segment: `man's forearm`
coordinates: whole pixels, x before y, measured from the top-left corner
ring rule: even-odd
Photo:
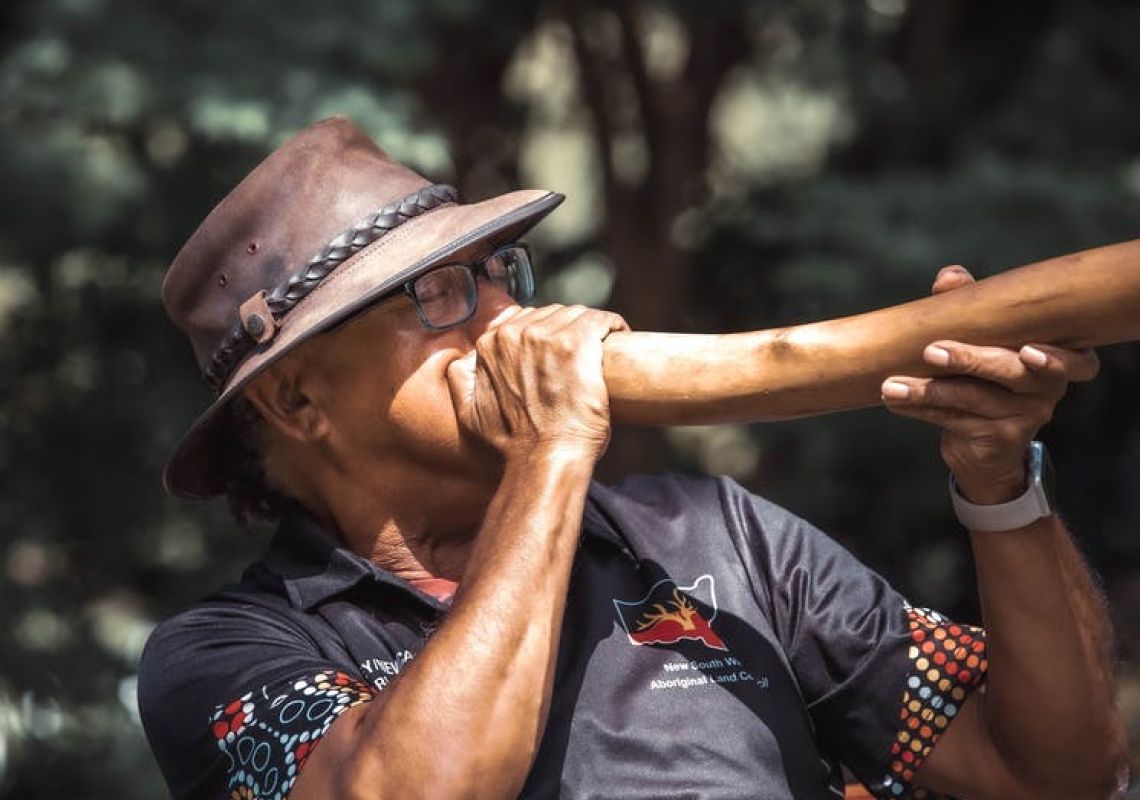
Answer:
[[[508,465],[500,487],[491,503],[449,616],[414,662],[359,720],[351,769],[343,772],[346,796],[393,797],[503,797],[516,795],[524,781],[545,727],[571,561],[575,551],[593,460],[570,454],[536,453],[533,458]]]
[[[1040,520],[1022,530],[1002,533],[971,532],[984,622],[988,635],[989,671],[984,699],[984,715],[995,746],[1011,769],[1041,790],[1060,790],[1063,797],[1104,797],[1110,787],[1106,786],[1123,764],[1124,737],[1113,703],[1110,627],[1104,602],[1062,522],[1055,516]]]

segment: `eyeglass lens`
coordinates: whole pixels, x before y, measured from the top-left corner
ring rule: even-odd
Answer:
[[[524,247],[516,245],[500,249],[475,265],[461,264],[443,265],[415,279],[410,288],[422,321],[428,328],[441,329],[460,324],[473,316],[477,303],[476,272],[484,273],[491,285],[507,293],[518,302],[525,303],[533,297],[534,289],[533,274],[528,252]]]

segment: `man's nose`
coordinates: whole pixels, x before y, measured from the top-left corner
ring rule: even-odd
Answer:
[[[517,305],[516,301],[504,290],[491,284],[484,276],[480,275],[476,280],[477,294],[477,304],[475,312],[467,325],[473,340],[491,327],[495,319],[506,309]]]

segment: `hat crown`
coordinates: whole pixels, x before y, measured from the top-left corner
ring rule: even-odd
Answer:
[[[239,319],[239,307],[258,292],[282,285],[336,236],[386,205],[430,185],[426,179],[392,159],[347,118],[334,117],[304,128],[267,157],[213,209],[181,249],[168,271],[163,286],[163,302],[171,319],[190,338],[200,369],[205,369],[215,350]]]

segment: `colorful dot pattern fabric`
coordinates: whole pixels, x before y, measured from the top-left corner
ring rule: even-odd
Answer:
[[[910,800],[934,800],[947,796],[911,786],[915,773],[929,754],[932,747],[957,714],[968,694],[983,682],[987,668],[985,631],[981,628],[954,623],[935,611],[906,605],[911,640],[908,651],[910,663],[899,713],[899,729],[892,747],[888,774],[873,792],[880,798],[906,798]]]
[[[218,747],[227,760],[229,800],[282,800],[290,791],[303,764],[336,718],[350,707],[369,701],[376,695],[368,686],[342,672],[330,670],[316,673],[290,682],[284,687],[264,687],[224,705],[217,706],[210,719],[211,730]]]

